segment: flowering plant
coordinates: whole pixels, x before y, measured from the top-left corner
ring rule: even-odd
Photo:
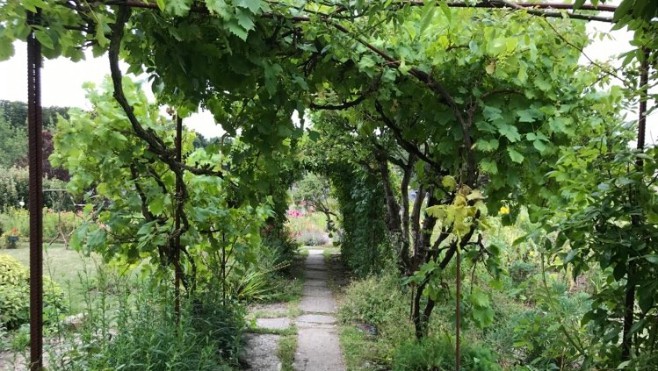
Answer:
[[[2,236],[5,238],[6,242],[6,248],[11,249],[13,249],[17,247],[17,243],[20,235],[19,230],[15,227],[11,228],[8,232],[5,232]]]

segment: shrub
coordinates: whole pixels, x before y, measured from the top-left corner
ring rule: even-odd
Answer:
[[[293,261],[299,250],[299,244],[291,237],[291,233],[287,225],[279,225],[269,229],[269,230],[262,234],[262,242],[272,259],[270,261],[273,266],[289,266]]]
[[[9,339],[7,331],[4,325],[0,324],[0,352],[6,350],[9,345]]]
[[[30,344],[30,324],[22,324],[12,335],[10,347],[15,352],[19,352],[27,348]]]
[[[304,246],[320,246],[325,245],[329,243],[329,239],[326,233],[318,230],[304,230],[297,233],[295,239],[298,243]]]
[[[537,267],[534,264],[522,261],[515,261],[509,268],[509,274],[515,284],[521,283],[527,279],[537,271]]]
[[[29,294],[29,270],[11,256],[2,254],[0,257],[0,326],[4,326],[8,329],[15,329],[29,322],[29,307],[30,303]],[[44,324],[52,323],[58,320],[61,314],[67,311],[62,290],[56,284],[46,277],[43,280],[44,295],[43,299],[44,311]]]
[[[18,207],[21,201],[27,204],[29,197],[29,173],[27,167],[12,167],[8,168],[0,166],[0,212],[13,208]],[[43,178],[44,200],[44,204],[46,207],[58,210],[74,210],[75,206],[73,200],[70,195],[66,190],[66,182],[58,179],[50,178]]]
[[[582,347],[587,348],[592,335],[586,327],[582,325],[580,320],[591,304],[587,293],[578,293],[571,296],[566,290],[565,284],[551,286],[551,295],[538,295],[537,306],[520,313],[513,318],[515,325],[513,331],[514,347],[522,352],[521,364],[530,364],[543,369],[574,369],[586,361],[574,345],[574,339]]]
[[[81,221],[74,213],[69,211],[57,212],[44,207],[43,214],[43,237],[45,242],[49,242],[61,239],[62,235],[67,239],[79,225]],[[21,237],[29,237],[29,215],[28,210],[17,208],[9,208],[6,212],[0,215],[0,228],[6,233],[15,229]]]
[[[400,281],[396,275],[392,274],[383,274],[381,275],[373,275],[363,280],[352,283],[346,290],[344,302],[341,307],[339,313],[340,319],[344,322],[351,322],[356,321],[379,326],[388,321],[392,321],[398,323],[401,319],[406,317],[407,308],[406,307],[407,302],[402,292]]]
[[[15,167],[8,168],[0,168],[0,211],[3,211],[11,207],[17,207],[20,201],[27,202],[29,185],[28,180],[28,169]]]
[[[397,348],[401,344],[413,338],[413,327],[409,318],[407,305],[409,297],[404,293],[398,276],[392,272],[388,274],[372,275],[362,280],[354,282],[346,288],[339,312],[339,318],[345,325],[342,331],[341,340],[343,346],[346,350],[346,358],[349,368],[359,369],[363,367],[369,368],[375,364],[377,369],[389,369]],[[369,366],[364,366],[366,362]]]
[[[455,370],[455,346],[451,339],[445,335],[439,338],[432,337],[427,338],[419,342],[414,340],[405,343],[398,348],[393,364],[393,370],[415,371],[438,370]],[[477,346],[466,343],[462,343],[461,348],[461,369],[465,371],[494,371],[503,369],[497,363],[494,353],[490,350],[481,346]]]

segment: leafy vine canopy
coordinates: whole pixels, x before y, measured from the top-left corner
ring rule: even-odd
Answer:
[[[64,56],[76,61],[84,58],[83,48],[91,48],[97,56],[107,52],[118,23],[122,23],[121,57],[129,66],[129,72],[146,73],[160,102],[175,106],[182,115],[202,107],[208,109],[227,132],[266,153],[279,149],[291,138],[299,138],[303,129],[292,121],[293,112],[311,109],[343,109],[362,119],[363,131],[393,130],[403,138],[433,148],[430,159],[462,182],[477,186],[485,178],[489,196],[496,202],[515,194],[538,199],[550,197],[545,173],[560,154],[561,146],[572,143],[576,135],[601,133],[607,120],[613,120],[621,96],[620,92],[601,93],[595,89],[601,78],[598,70],[577,65],[581,49],[588,42],[583,23],[532,16],[523,11],[480,9],[451,9],[440,1],[413,2],[346,0],[342,1],[180,0],[150,2],[116,1],[87,2],[74,0],[57,2],[8,0],[0,3],[0,59],[11,57],[13,40],[26,39],[32,26],[46,58]],[[41,23],[27,25],[27,12],[41,11]],[[525,181],[523,194],[518,184]],[[120,5],[129,3],[130,11]]]

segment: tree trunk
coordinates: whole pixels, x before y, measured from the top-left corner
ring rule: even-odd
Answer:
[[[415,155],[410,154],[403,170],[403,177],[401,183],[402,207],[401,217],[402,219],[402,238],[399,259],[404,268],[403,274],[409,271],[410,265],[409,261],[410,247],[410,211],[409,194],[408,190],[413,172],[413,168],[415,161]]]
[[[377,162],[377,168],[381,177],[384,190],[387,212],[387,216],[386,221],[389,232],[396,236],[401,236],[402,232],[402,224],[400,214],[400,208],[391,185],[390,174],[388,167],[388,161],[385,153],[376,150],[375,155]]]

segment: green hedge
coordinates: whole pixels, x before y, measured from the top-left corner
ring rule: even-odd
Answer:
[[[0,212],[4,212],[11,208],[15,208],[20,207],[20,203],[24,201],[24,207],[27,207],[29,196],[29,174],[27,168],[19,167],[12,167],[8,168],[0,166]],[[43,184],[44,194],[44,206],[48,208],[59,210],[73,210],[75,206],[72,199],[66,191],[66,182],[58,179],[54,179],[44,178]]]
[[[10,330],[18,328],[23,324],[29,323],[29,310],[30,300],[29,273],[28,269],[10,255],[0,254],[0,327],[4,327]],[[67,310],[63,293],[59,286],[46,277],[43,278],[44,295],[43,299],[44,311],[44,324],[56,322]]]

